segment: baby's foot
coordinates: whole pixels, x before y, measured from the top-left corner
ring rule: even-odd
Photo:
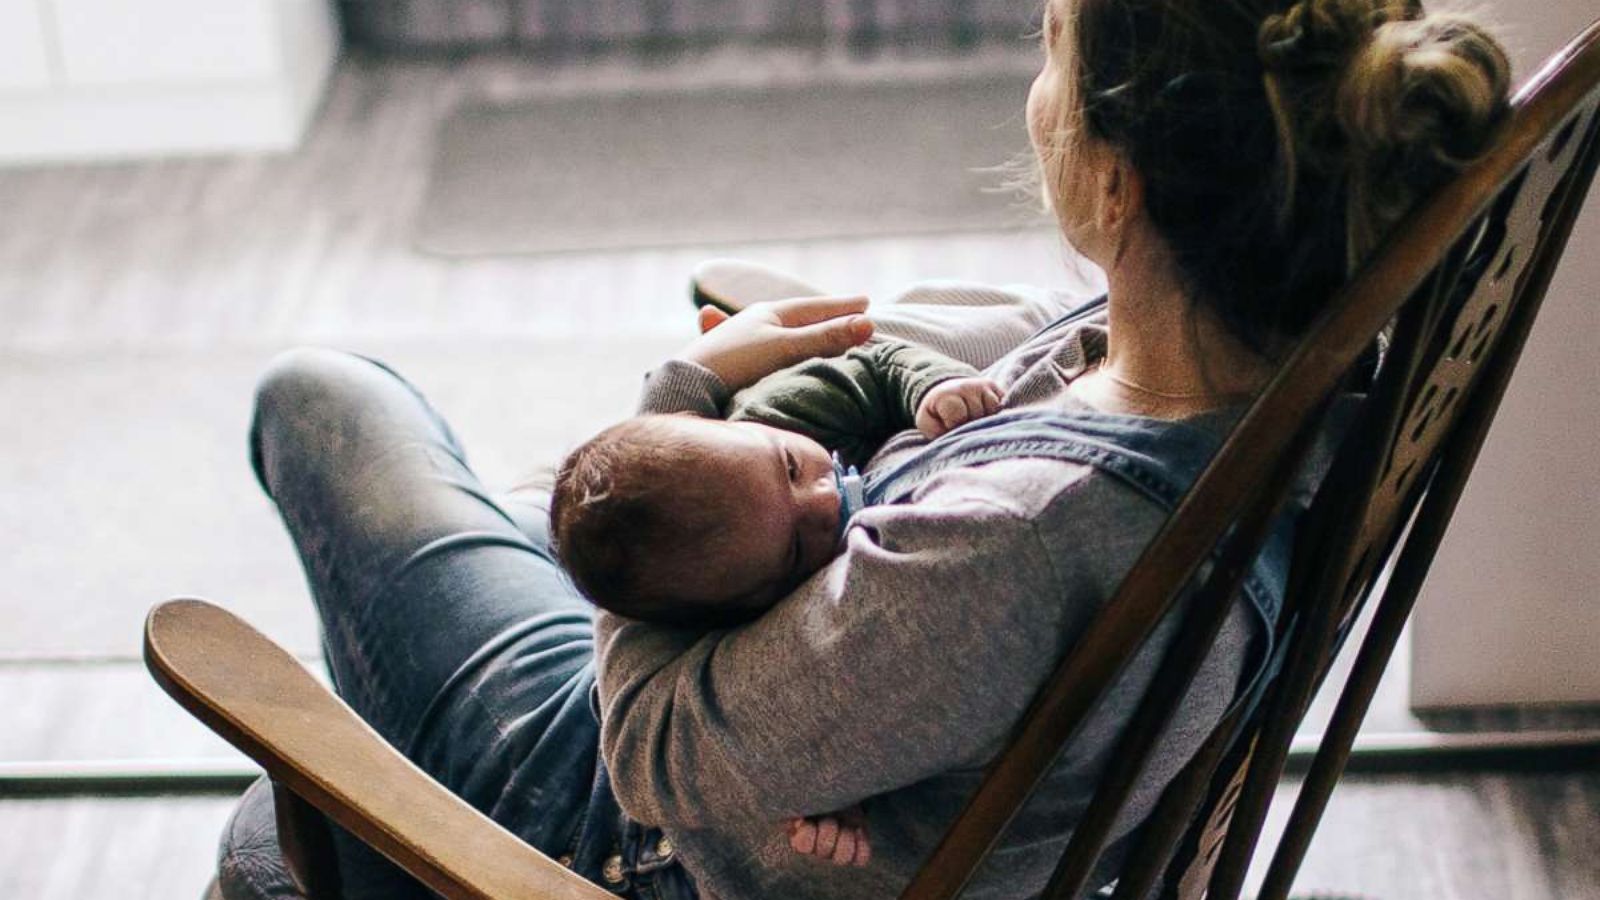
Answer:
[[[817,816],[792,818],[784,823],[792,849],[801,854],[810,856],[842,866],[865,866],[870,860],[871,851],[864,814],[858,805],[838,812]]]

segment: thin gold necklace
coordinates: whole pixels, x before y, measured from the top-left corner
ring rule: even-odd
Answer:
[[[1150,396],[1171,400],[1224,399],[1251,395],[1251,391],[1224,393],[1212,391],[1190,392],[1168,392],[1141,385],[1115,373],[1102,364],[1097,367],[1103,376],[1117,384]]]

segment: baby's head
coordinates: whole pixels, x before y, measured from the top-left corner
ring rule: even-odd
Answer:
[[[598,606],[629,617],[671,624],[717,625],[746,620],[765,610],[836,555],[841,507],[832,459],[823,446],[801,435],[754,423],[713,420],[684,415],[651,415],[634,418],[607,429],[571,453],[559,468],[551,506],[552,538],[559,560],[581,592]]]

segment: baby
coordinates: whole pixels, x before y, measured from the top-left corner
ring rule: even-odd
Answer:
[[[768,377],[732,397],[725,421],[682,414],[638,416],[607,429],[572,452],[559,467],[551,503],[551,530],[557,556],[579,590],[597,606],[631,618],[687,627],[723,627],[756,617],[835,557],[848,520],[862,505],[855,471],[890,435],[914,426],[931,438],[1000,409],[1000,390],[970,367],[923,347],[882,341],[835,358],[811,360]]]
[[[863,503],[856,471],[890,435],[913,426],[931,438],[1000,409],[1001,391],[973,368],[922,347],[887,340],[852,350],[843,357],[812,360],[770,376],[732,397],[725,421],[686,415],[645,415],[611,426],[570,454],[559,468],[551,503],[551,531],[556,555],[579,590],[597,606],[628,617],[684,627],[724,627],[757,617],[838,554],[848,521]],[[871,852],[859,808],[785,822],[793,849],[844,864],[864,865]]]

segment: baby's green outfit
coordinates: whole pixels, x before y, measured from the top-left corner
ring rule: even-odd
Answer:
[[[976,369],[933,350],[899,341],[876,341],[837,357],[812,359],[766,377],[734,395],[727,406],[726,418],[731,421],[752,421],[804,435],[836,453],[845,465],[862,466],[890,436],[914,427],[917,409],[929,390],[943,381],[980,375]]]

